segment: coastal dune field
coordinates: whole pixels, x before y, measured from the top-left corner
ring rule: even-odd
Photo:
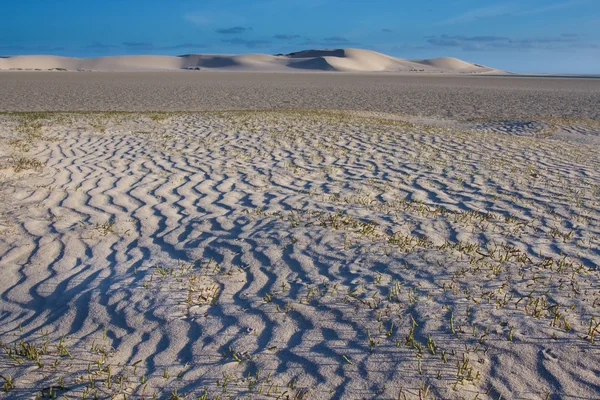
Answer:
[[[9,111],[0,115],[0,398],[229,399],[600,399],[600,133],[597,81],[572,79],[438,77],[434,78],[311,74],[311,79],[289,74],[260,75],[231,74],[191,72],[120,74],[13,71],[0,74],[0,110]],[[219,111],[214,108],[299,108],[308,105],[346,111],[286,110]],[[158,108],[180,112],[157,113]],[[65,112],[13,112],[50,110]]]
[[[392,72],[455,73],[500,74],[504,71],[448,57],[418,60],[410,60],[394,57],[370,50],[351,48],[339,48],[341,49],[308,50],[276,55],[260,54],[223,55],[219,54],[191,54],[179,56],[144,55],[130,55],[89,58],[76,58],[42,55],[16,56],[0,58],[0,70],[31,70],[36,71],[49,70],[72,71],[172,71],[184,69],[201,70],[256,71],[282,72],[301,71],[373,72],[378,71]]]

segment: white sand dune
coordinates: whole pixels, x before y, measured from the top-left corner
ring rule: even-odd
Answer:
[[[485,73],[500,73],[501,71],[451,58],[441,58],[429,60],[418,60],[414,61],[393,57],[370,50],[346,48],[348,49],[308,50],[277,56],[262,54],[234,55],[210,55],[192,54],[181,56],[119,56],[92,58],[72,58],[52,56],[14,56],[0,59],[0,69],[40,69],[44,70],[53,69],[105,71],[154,71],[188,69],[207,69],[222,70],[292,72],[301,70],[308,71],[373,72]]]
[[[598,137],[600,126],[588,121],[505,121],[412,123],[399,116],[328,112],[222,112],[187,114],[0,115],[0,348],[1,399],[30,399],[44,397],[68,398],[311,399],[600,399],[600,238],[600,160],[596,146],[551,137],[559,125]]]
[[[340,49],[336,50],[311,50],[292,54],[290,58],[295,59],[303,59],[303,61],[296,61],[287,65],[295,67],[298,66],[317,69],[323,69],[335,71],[370,72],[378,72],[382,71],[395,72],[402,72],[424,70],[432,72],[435,69],[428,67],[424,69],[422,65],[406,60],[389,56],[384,54],[368,50],[358,49]],[[443,71],[440,67],[438,70]]]
[[[262,54],[232,55],[209,55],[192,54],[178,57],[176,57],[182,60],[182,68],[192,69],[195,68],[202,68],[220,70],[218,69],[245,71],[274,71],[281,70],[282,66],[278,57],[270,55]]]
[[[0,59],[0,69],[40,69],[45,70],[54,69],[77,70],[116,71],[134,71],[157,70],[178,70],[182,68],[183,62],[182,58],[169,56],[146,56],[142,55],[122,56],[116,56],[92,58],[74,58],[40,55],[42,56],[17,56]]]
[[[116,71],[171,70],[177,70],[182,68],[183,61],[177,57],[167,56],[146,56],[141,55],[137,56],[121,56],[103,57],[88,59],[80,59],[76,69],[106,71]]]
[[[419,60],[415,60],[415,62],[421,64],[433,67],[442,70],[449,70],[457,72],[497,72],[497,70],[477,64],[469,63],[455,58],[449,57],[442,57],[438,58]]]
[[[17,56],[2,58],[0,58],[0,69],[41,69],[45,70],[52,69],[61,68],[69,70],[73,70],[77,69],[78,63],[78,59],[65,57],[46,55],[26,55],[22,56]]]

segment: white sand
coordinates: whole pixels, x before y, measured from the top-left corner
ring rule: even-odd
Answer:
[[[62,69],[67,70],[106,71],[157,71],[187,69],[198,69],[283,72],[314,71],[363,72],[420,72],[439,73],[443,72],[497,74],[502,71],[454,59],[440,59],[412,61],[393,57],[369,50],[350,49],[320,50],[310,50],[278,56],[262,54],[234,55],[202,55],[194,54],[182,56],[118,56],[81,59],[52,56],[37,55],[0,58],[0,70],[13,70],[17,69],[36,70]]]
[[[98,397],[166,398],[175,391],[197,399],[208,389],[208,398],[368,399],[372,398],[519,399],[600,398],[600,344],[588,334],[600,335],[600,165],[597,122],[568,120],[457,122],[383,115],[377,118],[339,113],[224,112],[216,114],[144,115],[0,116],[1,158],[0,201],[0,339],[13,353],[0,356],[0,375],[13,378],[5,398],[31,398],[43,388],[73,399],[98,392]],[[41,369],[21,351],[20,340],[49,347],[40,357]]]

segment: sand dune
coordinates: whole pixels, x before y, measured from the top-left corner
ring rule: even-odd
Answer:
[[[411,71],[422,67],[412,62],[373,51],[360,49],[336,49],[332,50],[310,50],[287,54],[285,58],[290,58],[294,60],[303,60],[287,64],[296,68],[319,69],[337,71],[351,71],[355,72],[366,71],[370,72],[383,71]]]
[[[183,60],[177,57],[167,56],[123,56],[103,57],[88,59],[80,59],[76,69],[106,71],[133,71],[156,70],[177,70],[182,68]]]
[[[310,71],[367,72],[390,72],[471,73],[500,73],[500,71],[455,59],[447,58],[414,61],[393,57],[369,50],[347,48],[349,49],[308,50],[282,55],[251,54],[245,55],[210,55],[192,54],[180,56],[117,56],[93,58],[72,58],[52,56],[17,56],[0,59],[0,69],[43,69],[83,70],[100,71],[156,71],[186,69],[210,69],[221,70],[289,72],[301,70]]]
[[[46,70],[60,68],[71,70],[76,70],[79,60],[73,58],[45,55],[25,55],[23,56],[17,56],[2,58],[0,60],[0,69],[41,69]]]
[[[442,57],[438,58],[419,60],[415,60],[415,62],[421,64],[429,66],[443,70],[448,70],[460,72],[493,72],[494,70],[490,68],[477,64],[469,63],[455,58],[449,57]]]
[[[182,68],[189,69],[199,68],[212,69],[228,69],[242,71],[265,71],[280,70],[282,67],[278,61],[278,57],[270,55],[262,54],[232,55],[209,55],[192,54],[182,56],[177,58],[182,59]]]
[[[297,53],[293,53],[290,58],[297,59],[302,58],[305,60],[291,64],[295,66],[300,65],[311,68],[338,71],[367,72],[378,72],[383,71],[396,72],[424,70],[422,66],[407,60],[396,58],[372,51],[359,49],[343,49],[339,50],[323,51],[314,50]],[[427,71],[433,72],[433,68],[427,68]]]
[[[178,57],[166,56],[146,56],[142,55],[124,56],[116,56],[92,58],[73,58],[41,55],[37,56],[17,56],[0,59],[0,69],[33,69],[50,70],[54,69],[75,70],[118,71],[141,71],[164,70],[181,70],[184,60]]]

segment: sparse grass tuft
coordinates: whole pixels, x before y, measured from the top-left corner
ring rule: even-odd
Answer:
[[[24,157],[12,157],[10,164],[15,172],[20,172],[28,170],[40,171],[44,168],[45,164],[36,159]]]

